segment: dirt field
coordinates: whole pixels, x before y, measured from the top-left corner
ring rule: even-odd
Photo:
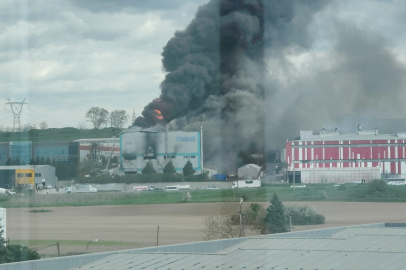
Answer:
[[[157,226],[160,225],[159,238],[159,245],[163,245],[202,241],[204,236],[202,232],[203,227],[202,220],[205,216],[215,211],[217,203],[188,203],[184,204],[148,205],[91,206],[87,207],[60,207],[40,208],[54,211],[46,213],[29,213],[27,208],[13,208],[7,209],[7,237],[11,240],[49,240],[40,242],[33,242],[30,246],[36,248],[43,254],[56,254],[56,246],[44,247],[61,240],[61,253],[73,252],[78,253],[84,253],[88,241],[98,239],[98,243],[91,244],[88,249],[89,253],[114,250],[152,246],[156,245]],[[285,204],[309,205],[313,207],[320,213],[324,214],[326,218],[326,224],[313,226],[297,226],[293,230],[303,230],[319,228],[382,222],[406,222],[406,203],[366,203],[344,202],[285,202]],[[262,203],[266,208],[269,203]]]

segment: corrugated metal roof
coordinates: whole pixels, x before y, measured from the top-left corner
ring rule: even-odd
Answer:
[[[265,237],[254,237],[215,253],[206,254],[167,252],[156,253],[152,252],[147,253],[117,254],[74,268],[78,270],[95,269],[143,269],[147,270],[168,269],[186,269],[190,270],[201,269],[284,269],[313,270],[318,269],[339,270],[349,269],[353,270],[364,269],[406,269],[406,227],[394,228],[390,227],[376,228],[350,228],[332,231],[324,237],[307,237],[309,233],[303,232],[301,238],[299,233],[295,233],[295,237],[290,237],[294,234],[269,235]]]
[[[406,137],[401,135],[395,134],[361,134],[353,133],[351,134],[330,134],[314,135],[305,137],[294,141],[346,141],[367,140],[402,140],[406,139]]]
[[[34,167],[34,165],[22,165],[18,166],[0,166],[0,170],[8,170],[25,169],[33,169]],[[50,165],[35,165],[36,168],[40,168],[48,166],[51,167]]]

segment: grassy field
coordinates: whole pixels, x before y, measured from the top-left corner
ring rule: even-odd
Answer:
[[[10,208],[11,207],[25,207],[70,206],[105,205],[157,204],[178,203],[191,203],[214,202],[237,200],[242,197],[247,202],[258,202],[269,201],[275,192],[282,201],[336,201],[359,202],[406,202],[406,186],[389,186],[385,192],[369,194],[365,185],[346,185],[345,189],[329,185],[309,185],[305,188],[296,188],[295,193],[290,186],[274,185],[258,189],[215,190],[193,190],[189,192],[184,191],[180,192],[107,192],[92,194],[70,194],[38,195],[35,201],[33,195],[28,195],[21,197],[0,197],[0,207]]]

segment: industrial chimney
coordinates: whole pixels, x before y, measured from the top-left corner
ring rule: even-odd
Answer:
[[[359,124],[358,127],[358,131],[361,131],[361,124]]]

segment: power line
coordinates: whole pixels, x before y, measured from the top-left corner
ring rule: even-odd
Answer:
[[[39,115],[52,121],[56,123],[58,123],[64,126],[65,128],[67,125],[58,121],[52,119],[46,116],[40,114],[36,112],[31,109],[28,109],[31,111]]]
[[[34,116],[30,114],[26,113],[27,115],[33,118],[37,121],[41,121],[41,122],[44,120],[37,118],[39,117]],[[65,127],[65,125],[63,125],[56,123],[51,122],[51,124],[63,127]]]

